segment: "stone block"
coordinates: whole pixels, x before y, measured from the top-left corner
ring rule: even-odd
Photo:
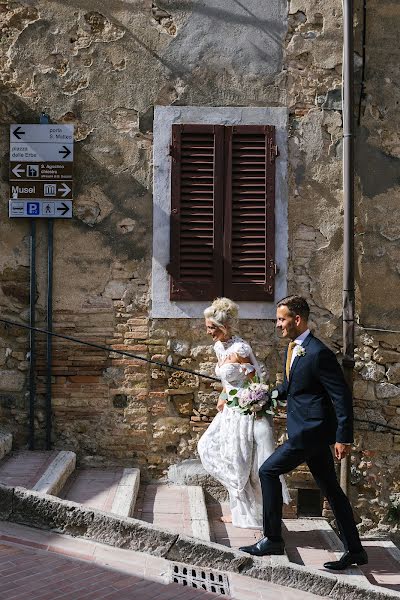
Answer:
[[[359,399],[370,401],[376,399],[374,383],[370,381],[356,380],[353,385],[353,394],[354,398]]]
[[[380,347],[375,350],[373,356],[373,360],[379,364],[396,363],[400,363],[400,353],[392,350],[382,349],[384,348]]]
[[[242,572],[243,568],[250,568],[253,564],[253,560],[250,556],[212,542],[199,541],[184,535],[179,535],[175,542],[168,551],[165,557],[169,560],[216,569],[224,571]]]
[[[112,515],[98,511],[94,511],[92,520],[85,533],[85,537],[113,546],[132,550],[140,552],[146,552],[153,555],[162,557],[167,555],[169,549],[174,543],[178,536],[174,533],[161,530],[151,524],[131,518],[126,518],[122,519]]]
[[[338,580],[329,597],[338,600],[389,600],[395,598],[399,598],[398,592],[396,592],[372,585],[367,582],[363,583],[359,583],[356,585],[351,581],[346,580],[344,576],[337,576]]]
[[[0,428],[0,460],[7,454],[11,451],[12,447],[12,434],[8,432],[4,431]]]
[[[178,395],[172,396],[172,400],[176,410],[179,414],[186,415],[191,415],[193,412],[193,394],[188,394],[184,395]]]
[[[393,440],[392,434],[388,433],[372,432],[366,431],[362,433],[361,441],[363,449],[373,451],[390,452],[392,448]]]
[[[79,504],[67,501],[51,496],[27,490],[23,488],[15,487],[14,492],[13,506],[11,519],[15,522],[25,524],[30,526],[48,529],[52,529],[75,536],[85,535],[88,526],[93,520],[93,511],[86,508],[82,508]]]
[[[396,362],[396,363],[391,364],[387,372],[387,377],[389,382],[393,384],[397,384],[400,383],[400,362]]]
[[[361,375],[364,380],[376,381],[380,381],[384,378],[385,374],[385,366],[379,365],[373,361],[369,361],[364,367],[361,371]]]
[[[217,481],[208,474],[202,465],[200,459],[188,459],[169,467],[167,477],[169,482],[179,485],[197,485],[202,487],[211,497],[221,501],[226,501],[227,497],[226,489]]]
[[[140,482],[140,470],[136,468],[124,469],[123,474],[118,484],[112,506],[111,511],[114,514],[125,517],[128,517],[132,515],[138,494]]]
[[[0,520],[9,520],[12,512],[13,502],[14,488],[6,486],[0,484]]]
[[[194,538],[207,541],[210,541],[210,529],[204,493],[202,486],[188,486],[187,490],[189,502],[191,526],[192,530],[192,534]]]
[[[74,452],[68,451],[60,451],[53,460],[32,490],[40,492],[43,494],[48,494],[57,495],[64,486],[68,478],[73,472],[75,470],[76,462],[76,456]]]
[[[271,561],[272,557],[266,557],[260,558],[256,557],[252,557],[252,564],[245,566],[241,572],[241,575],[246,576],[265,581],[271,581],[272,569],[271,565]]]
[[[334,588],[337,582],[337,577],[328,573],[323,573],[316,569],[307,568],[293,563],[289,563],[285,557],[273,556],[271,560],[272,571],[271,582],[280,585],[299,589],[322,596],[330,596],[331,592]]]
[[[15,370],[0,370],[0,391],[11,392],[18,392],[23,390],[25,382],[25,375],[19,371]]]
[[[400,394],[400,387],[390,383],[378,383],[376,386],[376,392],[377,398],[382,399],[393,398],[397,398]]]
[[[154,431],[161,433],[169,433],[174,434],[183,435],[189,432],[189,420],[177,417],[164,417],[158,419],[154,424]]]
[[[324,110],[329,110],[342,111],[342,88],[336,88],[338,89],[329,90],[325,97],[324,102],[322,106]]]

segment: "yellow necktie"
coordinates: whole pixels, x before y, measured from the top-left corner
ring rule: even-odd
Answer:
[[[293,341],[291,341],[288,346],[288,349],[286,363],[286,377],[288,381],[289,379],[290,369],[291,365],[291,361],[294,349],[297,344]]]

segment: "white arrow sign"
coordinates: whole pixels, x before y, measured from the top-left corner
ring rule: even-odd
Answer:
[[[45,143],[66,143],[73,144],[73,136],[74,126],[70,124],[69,125],[47,124],[15,124],[10,126],[10,142],[15,143],[27,141],[31,143],[36,143],[40,142]]]
[[[10,161],[27,162],[73,162],[73,144],[45,143],[40,143],[14,142],[10,144]]]
[[[22,173],[25,173],[25,167],[21,167],[23,166],[21,164],[17,164],[12,171],[12,172],[16,177],[20,178]]]
[[[59,189],[57,190],[62,192],[62,196],[65,197],[68,195],[71,190],[71,189],[66,183],[62,183],[61,187],[57,188]]]

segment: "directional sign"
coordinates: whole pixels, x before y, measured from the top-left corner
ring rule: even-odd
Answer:
[[[55,180],[72,180],[72,163],[63,162],[63,163],[52,162],[42,163],[33,163],[11,162],[10,165],[10,181],[19,181],[29,179],[29,183],[36,180],[48,181]]]
[[[52,125],[34,124],[25,125],[10,125],[10,143],[28,142],[31,143],[48,143],[73,144],[73,133],[74,129],[73,125]]]
[[[52,201],[46,201],[35,199],[30,200],[9,200],[9,217],[16,218],[16,217],[31,218],[72,218],[72,200],[60,201],[61,200]]]
[[[15,124],[10,126],[10,190],[9,217],[42,218],[72,218],[72,206],[73,184],[72,180],[73,144],[74,125],[40,124]]]
[[[14,182],[10,184],[10,193],[12,199],[37,198],[49,199],[54,198],[62,198],[72,199],[72,183],[67,184],[66,182],[54,182],[30,181],[28,182],[24,181],[20,183]]]
[[[73,158],[73,144],[51,143],[35,143],[19,142],[19,143],[10,143],[10,161],[29,162],[42,162],[55,160],[72,162]]]

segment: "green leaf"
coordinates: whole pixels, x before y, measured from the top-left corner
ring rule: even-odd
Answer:
[[[271,398],[276,399],[279,395],[279,394],[278,390],[273,390],[271,394]]]
[[[229,395],[236,396],[238,391],[237,389],[233,389],[229,391]]]
[[[273,416],[275,415],[274,411],[270,410],[265,410],[265,413]]]
[[[283,407],[286,406],[286,402],[282,401],[278,401],[278,405]]]

